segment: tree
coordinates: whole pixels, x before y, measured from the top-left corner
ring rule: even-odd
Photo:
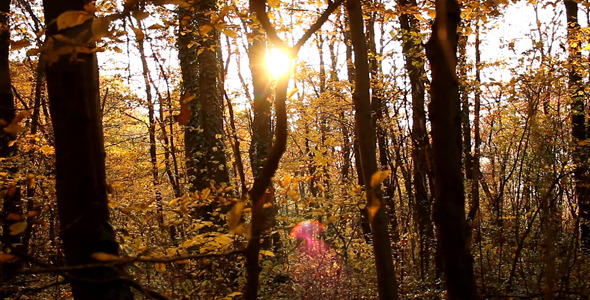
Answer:
[[[188,120],[180,120],[185,126],[185,153],[187,161],[187,170],[191,191],[202,190],[214,184],[229,183],[229,178],[223,140],[223,100],[222,96],[223,86],[220,69],[219,32],[213,27],[212,18],[212,13],[218,10],[216,0],[198,1],[189,7],[179,6],[179,34],[178,39],[179,55],[184,92],[183,105],[187,112]]]
[[[382,196],[381,182],[376,182],[372,177],[378,173],[376,156],[375,133],[371,116],[371,106],[369,92],[370,88],[368,54],[365,36],[362,10],[360,0],[347,0],[346,6],[350,24],[351,38],[354,52],[355,78],[355,87],[353,95],[353,100],[355,108],[356,124],[356,133],[359,144],[362,171],[371,228],[377,273],[379,294],[380,299],[398,299],[397,287],[388,226],[389,222]]]
[[[12,87],[9,63],[10,30],[9,28],[10,0],[0,1],[0,46],[0,160],[4,160],[8,162],[4,171],[8,171],[10,175],[0,187],[2,198],[2,211],[0,214],[0,222],[2,225],[2,244],[11,244],[2,246],[2,250],[9,252],[10,247],[16,247],[22,249],[19,245],[21,241],[20,235],[25,230],[11,230],[12,226],[18,226],[22,212],[21,201],[21,193],[16,174],[18,170],[16,159],[17,150],[16,146],[13,142],[18,132],[18,122],[13,94],[11,89]],[[21,264],[13,262],[0,265],[0,270],[2,274],[6,274],[17,270]],[[0,278],[4,281],[11,280],[2,276]],[[0,292],[0,296],[9,296]]]
[[[432,199],[428,192],[428,176],[432,172],[429,170],[430,142],[426,125],[425,100],[425,86],[426,74],[424,68],[425,61],[424,56],[424,49],[422,45],[418,19],[410,13],[400,14],[400,24],[402,31],[402,43],[406,69],[410,80],[412,100],[412,149],[414,201],[414,216],[420,239],[419,249],[420,253],[420,271],[423,279],[430,268],[430,254],[434,245],[434,230],[432,224],[431,213]],[[400,0],[398,4],[406,10],[412,11],[417,5],[416,0]]]
[[[47,44],[45,52],[47,85],[51,115],[55,137],[56,167],[56,188],[63,247],[67,266],[80,266],[99,263],[95,258],[96,253],[118,254],[118,246],[109,219],[105,173],[105,156],[99,102],[98,73],[96,56],[88,42],[91,36],[88,30],[91,24],[92,17],[90,2],[86,0],[44,0],[45,21],[47,28]],[[120,271],[105,267],[89,267],[69,272],[74,299],[131,299],[132,295],[128,287],[123,284]],[[75,22],[56,22],[57,18],[65,12],[79,16]],[[55,38],[59,34],[65,36],[67,40]],[[73,45],[78,47],[76,52]]]
[[[475,281],[473,275],[473,259],[470,252],[470,242],[471,230],[465,218],[465,200],[461,159],[462,147],[460,104],[458,90],[458,83],[456,71],[456,55],[458,38],[457,31],[457,26],[460,21],[460,9],[456,0],[436,0],[436,19],[432,26],[432,34],[426,46],[426,53],[431,65],[432,80],[431,85],[431,103],[429,109],[432,130],[435,191],[435,200],[433,208],[434,221],[437,227],[437,233],[442,262],[442,267],[445,275],[447,292],[450,299],[476,299]]]
[[[573,144],[574,149],[572,156],[574,163],[574,170],[575,192],[579,209],[579,213],[580,223],[579,228],[583,245],[590,250],[590,178],[588,162],[588,147],[586,143],[588,136],[587,129],[588,123],[586,115],[586,104],[584,83],[582,77],[582,56],[581,52],[580,27],[578,20],[578,6],[577,2],[569,0],[564,0],[566,10],[567,30],[568,47],[569,89],[569,95],[571,103],[571,116]]]

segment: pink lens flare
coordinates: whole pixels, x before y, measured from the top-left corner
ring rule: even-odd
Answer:
[[[332,249],[328,243],[324,241],[322,235],[326,230],[325,226],[317,220],[307,220],[299,223],[291,230],[290,237],[295,239],[304,240],[297,247],[297,255],[292,259],[296,262],[295,267],[291,271],[291,276],[301,289],[300,293],[301,299],[341,299],[345,296],[341,292],[346,290],[347,282],[346,269],[342,260],[338,254]]]
[[[310,239],[316,237],[316,238],[325,231],[325,226],[318,221],[314,220],[306,220],[297,224],[292,230],[290,234],[292,238],[306,239]]]

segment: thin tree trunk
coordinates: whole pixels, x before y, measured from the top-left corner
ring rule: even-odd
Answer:
[[[156,137],[156,127],[154,103],[152,96],[149,74],[150,70],[149,70],[145,53],[144,42],[143,36],[136,36],[136,39],[142,65],[142,73],[145,85],[146,99],[148,110],[148,125],[149,147],[152,180],[156,201],[159,225],[163,228],[164,222],[164,218],[161,192],[159,187],[160,183],[157,158]],[[138,26],[137,30],[143,31],[141,21],[137,21]]]
[[[414,199],[413,207],[415,220],[420,238],[419,250],[420,254],[420,274],[423,281],[430,270],[431,255],[434,247],[434,231],[431,216],[431,209],[432,201],[429,193],[427,175],[430,173],[428,169],[428,152],[430,148],[430,143],[426,126],[425,99],[425,82],[426,76],[424,68],[425,61],[422,43],[420,39],[419,22],[412,14],[401,14],[400,20],[406,69],[409,75],[412,94],[412,147]],[[416,0],[400,0],[400,5],[407,7],[417,7]]]
[[[375,130],[371,117],[370,86],[367,42],[365,36],[362,8],[359,0],[347,0],[346,6],[350,24],[351,36],[355,60],[355,88],[353,96],[356,118],[356,133],[358,138],[362,170],[364,181],[372,233],[378,282],[379,299],[398,299],[397,285],[388,228],[389,221],[382,195],[381,184],[372,183],[372,177],[377,171],[377,165],[375,139]]]
[[[473,155],[471,158],[472,162],[471,167],[472,176],[471,197],[471,203],[468,215],[468,220],[475,220],[477,212],[479,211],[480,203],[479,183],[480,171],[480,148],[481,144],[480,127],[481,92],[480,85],[481,79],[480,70],[481,58],[479,25],[476,24],[475,33],[475,82],[476,80],[474,103],[474,150]],[[470,171],[467,167],[466,172]]]

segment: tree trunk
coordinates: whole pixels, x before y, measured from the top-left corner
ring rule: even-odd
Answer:
[[[10,0],[2,0],[0,3],[0,26],[3,30],[0,31],[0,161],[2,161],[2,171],[6,171],[10,175],[0,186],[2,197],[2,209],[0,213],[0,224],[2,224],[2,244],[9,243],[13,246],[19,248],[22,234],[10,234],[10,226],[20,221],[14,218],[8,218],[9,214],[21,215],[23,210],[22,208],[20,187],[15,176],[18,171],[17,162],[13,160],[17,152],[17,146],[9,144],[16,138],[16,133],[11,130],[5,131],[11,123],[16,118],[16,109],[13,95],[11,89],[11,82],[9,62],[9,46],[10,32],[9,28]],[[0,281],[7,282],[12,278],[6,278],[3,274],[16,271],[23,265],[19,262],[8,262],[0,265]],[[7,297],[11,296],[0,291],[0,297]],[[4,244],[0,251],[9,253]]]
[[[266,56],[266,39],[263,31],[259,28],[254,28],[252,33],[253,37],[252,42],[249,47],[249,54],[250,68],[252,75],[253,90],[254,96],[253,104],[252,141],[250,147],[250,157],[253,175],[255,179],[262,168],[270,150],[272,143],[271,120],[271,107],[270,78],[269,78],[265,60]]]
[[[449,299],[476,299],[476,291],[473,272],[473,259],[470,252],[471,231],[465,217],[465,200],[461,159],[462,145],[460,104],[458,90],[458,82],[456,72],[457,26],[460,21],[460,9],[456,0],[436,0],[436,18],[432,28],[432,35],[426,46],[426,52],[431,65],[432,78],[431,87],[431,103],[429,109],[432,127],[435,191],[435,200],[433,208],[434,220],[438,230],[438,240],[441,253],[442,265],[446,280],[446,286]]]
[[[405,67],[409,75],[412,97],[412,147],[414,199],[414,216],[420,239],[419,251],[420,255],[420,268],[422,280],[430,270],[431,255],[434,247],[434,231],[431,216],[431,208],[432,202],[429,193],[427,176],[428,172],[428,153],[430,145],[426,124],[425,101],[425,80],[426,76],[424,68],[425,61],[424,56],[424,50],[420,39],[419,22],[412,14],[401,14],[400,19],[402,34],[402,43],[405,60]],[[400,6],[406,6],[417,7],[416,0],[400,0]]]
[[[78,53],[74,61],[69,53],[59,56],[59,60],[46,64],[46,73],[49,103],[55,137],[56,167],[56,188],[62,240],[67,265],[72,266],[98,263],[92,257],[93,253],[102,252],[117,255],[118,247],[113,230],[108,222],[109,216],[107,200],[105,173],[105,155],[99,101],[98,70],[95,54]],[[118,280],[121,275],[115,268],[95,267],[72,271],[72,291],[75,299],[132,299],[131,291]],[[57,34],[62,34],[69,38],[87,41],[89,37],[90,20],[79,26],[58,30],[54,20],[63,12],[75,10],[81,11],[91,1],[83,0],[44,0],[45,21],[47,28],[48,44],[53,46],[45,53],[52,53],[65,45],[52,37]]]
[[[381,184],[372,184],[372,175],[377,172],[377,165],[375,139],[375,130],[371,116],[371,106],[369,93],[370,87],[367,44],[364,31],[363,16],[360,0],[347,0],[346,6],[350,24],[351,34],[351,41],[353,46],[355,61],[355,89],[353,95],[353,100],[356,112],[356,133],[358,138],[361,160],[362,172],[364,179],[372,233],[378,282],[378,287],[380,299],[398,299],[397,286],[388,229],[389,222],[382,196]]]
[[[582,73],[581,35],[580,28],[578,21],[578,3],[572,0],[564,0],[565,7],[568,26],[568,41],[569,89],[569,97],[571,98],[572,124],[572,133],[574,148],[572,155],[575,166],[574,172],[575,192],[579,209],[580,223],[579,227],[582,241],[582,245],[586,250],[590,251],[590,178],[588,162],[588,152],[590,147],[585,142],[588,137],[586,131],[587,124],[586,115],[586,103]]]
[[[202,190],[216,184],[229,183],[229,173],[227,169],[223,138],[223,102],[220,85],[221,84],[219,68],[220,58],[216,49],[219,45],[219,33],[213,28],[207,33],[199,32],[205,25],[211,26],[211,12],[218,10],[215,0],[206,0],[195,3],[191,8],[179,8],[180,27],[178,40],[180,65],[182,73],[184,91],[189,94],[187,98],[191,116],[185,129],[185,147],[187,163],[187,171],[191,191]]]
[[[159,188],[160,183],[157,158],[156,131],[155,111],[154,102],[152,95],[149,74],[150,74],[145,53],[144,40],[143,36],[136,36],[136,39],[142,65],[142,73],[145,85],[146,99],[148,110],[148,125],[149,147],[152,181],[156,201],[159,226],[163,228],[164,224],[164,217],[162,201],[162,195]],[[143,32],[142,23],[138,19],[137,24],[138,26],[137,30],[141,30]]]

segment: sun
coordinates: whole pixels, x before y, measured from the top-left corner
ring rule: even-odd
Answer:
[[[277,79],[288,73],[292,68],[293,65],[290,56],[285,52],[275,48],[272,48],[268,54],[266,60],[266,66],[269,73],[274,79]]]

